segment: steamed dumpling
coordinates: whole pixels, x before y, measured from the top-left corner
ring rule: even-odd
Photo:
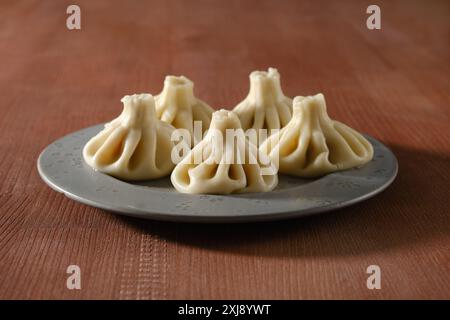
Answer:
[[[213,113],[210,129],[205,136],[175,168],[171,176],[171,180],[175,188],[180,192],[185,193],[208,194],[222,194],[271,191],[276,187],[278,180],[275,169],[268,157],[260,153],[257,147],[246,138],[242,129],[237,115],[231,111],[221,110]],[[234,132],[241,135],[241,139],[227,138],[226,129],[238,129]]]
[[[136,94],[124,96],[122,100],[124,106],[123,111],[119,117],[106,124],[102,131],[88,141],[83,150],[83,157],[90,166],[97,170],[124,180],[138,180],[153,179],[169,175],[175,164],[171,160],[171,152],[173,145],[171,135],[174,129],[171,125],[161,121],[156,117],[154,98],[149,94]]]
[[[261,145],[260,150],[269,155],[274,162],[279,165],[279,172],[300,177],[315,177],[336,171],[363,165],[371,160],[373,156],[373,146],[360,133],[340,122],[330,119],[327,113],[325,99],[322,93],[307,97],[295,97],[293,105],[293,116],[291,121],[279,132],[271,136]]]
[[[204,102],[194,96],[194,85],[192,81],[183,76],[166,76],[164,83],[164,87],[161,93],[155,97],[157,117],[161,120],[172,125],[177,129],[184,129],[188,130],[191,138],[191,145],[195,145],[202,138],[201,134],[205,132],[209,128],[212,114],[214,110]],[[199,137],[194,136],[194,121],[201,121],[202,130],[199,133]]]
[[[280,129],[288,123],[292,115],[292,100],[283,94],[280,83],[280,76],[277,70],[273,68],[269,68],[267,72],[263,71],[253,71],[250,75],[250,89],[247,97],[235,107],[233,111],[238,115],[244,130],[251,128],[258,130],[261,129],[267,129],[267,136],[271,135],[271,130],[276,129]]]

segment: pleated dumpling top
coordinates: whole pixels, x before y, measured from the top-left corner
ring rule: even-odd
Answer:
[[[260,147],[260,151],[269,155],[274,163],[278,164],[280,173],[302,177],[317,177],[333,172],[363,165],[371,160],[373,156],[373,148],[370,142],[355,130],[340,122],[331,119],[327,113],[325,99],[322,93],[314,96],[302,97],[296,97],[293,102],[293,116],[290,122],[281,130],[267,139]]]
[[[136,94],[124,96],[122,100],[124,106],[123,111],[119,117],[106,124],[103,130],[88,141],[83,150],[83,157],[90,166],[99,171],[124,180],[142,180],[153,179],[169,175],[175,164],[171,160],[171,152],[174,145],[170,138],[174,128],[170,125],[156,118],[154,98],[149,94]]]
[[[292,99],[285,96],[281,88],[280,80],[280,76],[277,70],[273,68],[269,68],[267,72],[263,71],[253,71],[250,75],[250,89],[246,98],[236,106],[233,110],[238,116],[244,130],[251,128],[258,130],[261,129],[268,129],[267,135],[270,135],[272,129],[280,129],[288,123],[292,115]]]
[[[194,136],[194,121],[201,121],[201,130],[200,134],[205,132],[210,127],[211,116],[214,110],[207,104],[194,96],[194,83],[185,76],[166,76],[163,89],[159,95],[155,97],[157,117],[161,120],[172,125],[177,129],[187,129],[191,137],[191,146],[195,145],[202,138]]]
[[[276,171],[267,156],[260,154],[256,145],[251,142],[245,137],[238,118],[234,112],[226,110],[220,110],[213,113],[210,129],[205,136],[175,168],[171,176],[171,180],[174,186],[179,192],[199,194],[223,194],[257,192],[265,192],[273,190],[278,182]],[[227,139],[227,129],[235,130],[242,134],[240,139]]]

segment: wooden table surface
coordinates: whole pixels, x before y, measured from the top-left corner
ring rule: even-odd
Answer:
[[[69,31],[66,27],[66,8],[72,1],[8,1],[0,3],[0,298],[112,299],[291,299],[354,298],[358,299],[401,298],[450,298],[450,192],[450,45],[450,1],[376,1],[381,9],[381,30],[367,30],[366,23],[368,1],[209,1],[73,1],[81,7],[82,30]],[[285,93],[290,96],[325,93],[331,116],[379,139],[392,148],[399,160],[400,172],[393,185],[376,197],[363,203],[327,214],[281,222],[233,225],[201,225],[154,222],[122,217],[72,201],[46,186],[37,173],[36,160],[41,150],[57,138],[79,129],[112,119],[121,111],[120,97],[137,92],[159,93],[166,74],[186,75],[195,81],[196,94],[216,108],[231,108],[247,94],[249,71],[271,67],[279,68]],[[366,267],[377,264],[381,269],[381,290],[369,290],[366,286]],[[66,288],[67,268],[72,263],[81,268],[81,291]]]

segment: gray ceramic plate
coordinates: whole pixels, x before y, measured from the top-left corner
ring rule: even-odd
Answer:
[[[178,193],[172,186],[169,178],[160,179],[143,183],[128,183],[95,171],[85,163],[82,157],[82,149],[85,143],[102,129],[104,125],[96,125],[68,135],[50,144],[39,156],[37,166],[42,179],[52,188],[79,202],[125,215],[151,219],[190,222],[239,222],[283,219],[304,216],[324,212],[351,205],[369,198],[384,190],[395,178],[398,168],[397,160],[391,151],[381,143],[373,138],[367,137],[374,146],[374,160],[362,167],[331,174],[315,180],[308,180],[280,175],[279,184],[273,192],[223,196],[217,195],[192,195]]]

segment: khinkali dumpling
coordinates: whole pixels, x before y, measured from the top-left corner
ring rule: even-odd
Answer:
[[[221,110],[213,113],[211,125],[203,140],[199,142],[175,168],[171,176],[171,180],[175,188],[182,193],[213,194],[223,194],[257,192],[265,192],[273,190],[278,183],[278,179],[275,168],[268,157],[259,152],[257,146],[249,141],[246,137],[236,114],[231,111]],[[235,133],[239,138],[227,136],[227,128],[231,134]]]
[[[102,131],[88,141],[83,150],[83,156],[86,162],[93,168],[110,175],[126,180],[141,180],[159,178],[169,174],[175,165],[171,160],[171,152],[174,145],[170,138],[174,128],[170,125],[156,118],[154,98],[149,94],[126,95],[122,100],[124,106],[123,111],[119,117],[106,124]]]
[[[260,147],[260,151],[269,154],[274,163],[279,164],[279,172],[300,177],[314,177],[324,175],[328,173],[363,165],[371,160],[373,156],[373,146],[361,134],[344,124],[331,119],[327,113],[325,99],[322,93],[307,97],[296,97],[293,102],[293,116],[290,122],[281,130],[268,138]]]
[[[211,107],[204,102],[194,96],[194,86],[193,82],[184,76],[166,76],[163,89],[159,95],[155,97],[157,117],[163,121],[170,124],[178,129],[184,129],[188,130],[191,138],[191,146],[195,145],[202,138],[201,134],[205,132],[210,127],[211,116],[214,111]],[[199,137],[194,136],[194,121],[201,121],[202,129]]]
[[[292,115],[292,99],[286,97],[282,91],[280,83],[280,76],[277,70],[273,68],[269,68],[267,72],[263,71],[253,71],[250,75],[250,89],[247,97],[235,107],[233,111],[238,115],[244,130],[251,128],[256,129],[259,135],[259,129],[267,129],[267,136],[271,135],[271,130],[276,129],[280,129],[288,123]]]

